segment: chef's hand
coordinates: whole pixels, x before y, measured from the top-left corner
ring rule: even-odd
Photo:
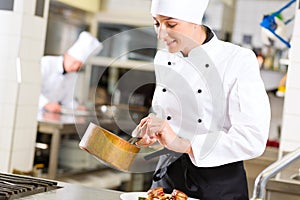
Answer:
[[[60,113],[61,111],[61,107],[59,103],[50,103],[52,102],[48,103],[44,106],[44,110],[46,110],[48,112],[56,113]]]
[[[52,113],[54,112],[50,113],[52,112],[44,112],[42,113],[43,119],[53,121],[59,121],[61,119],[61,115],[57,113]]]
[[[150,138],[147,133],[148,132],[147,129],[148,129],[147,125],[148,121],[150,118],[150,116],[147,116],[141,120],[139,124],[134,131],[133,134],[134,137],[138,137],[141,138],[137,143],[136,141],[136,145],[142,147],[147,147],[153,144],[157,141],[157,139],[152,137]]]
[[[176,133],[174,132],[172,128],[166,120],[159,118],[152,114],[150,114],[150,115],[142,120],[140,124],[143,125],[140,127],[143,127],[140,135],[143,139],[138,142],[137,141],[137,145],[144,146],[148,146],[152,144],[157,141],[166,148],[173,151],[181,153],[185,153],[192,154],[192,150],[190,142],[188,139],[178,137]]]

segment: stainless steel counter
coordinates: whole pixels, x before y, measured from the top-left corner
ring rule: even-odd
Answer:
[[[299,200],[300,198],[300,181],[290,180],[276,179],[272,179],[267,183],[266,190],[266,200],[284,200],[282,199],[289,200]]]
[[[21,198],[19,199],[26,200],[119,200],[120,198],[120,194],[122,194],[122,192],[118,191],[102,189],[100,190],[86,187],[74,184],[65,183],[63,182],[59,182],[58,185],[64,187],[59,189],[58,189],[47,192],[37,194]]]

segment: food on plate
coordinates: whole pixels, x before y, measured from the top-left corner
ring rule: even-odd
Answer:
[[[154,188],[147,191],[148,196],[147,198],[141,197],[138,198],[138,200],[187,200],[188,198],[188,196],[180,190],[174,189],[171,194],[165,194],[163,190],[163,187],[156,187],[158,188]]]
[[[155,188],[148,190],[147,195],[148,193],[148,198],[151,200],[155,198],[160,199],[164,199],[165,194],[163,190],[163,187],[158,187],[156,188]]]
[[[171,200],[187,200],[188,198],[188,196],[183,192],[179,190],[174,189],[172,192],[171,196]]]

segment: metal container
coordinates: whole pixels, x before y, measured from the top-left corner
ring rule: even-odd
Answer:
[[[80,142],[79,147],[84,150],[93,155],[105,163],[119,170],[124,171],[128,171],[135,158],[137,154],[140,150],[136,145],[132,144],[103,128],[92,123],[90,123],[83,137]]]
[[[66,53],[66,52],[77,39],[79,35],[82,31],[87,31],[89,28],[89,23],[84,20],[85,12],[78,9],[73,8],[73,9],[66,6],[56,1],[51,1],[49,7],[49,13],[48,18],[46,35],[45,48],[44,55],[62,55]]]

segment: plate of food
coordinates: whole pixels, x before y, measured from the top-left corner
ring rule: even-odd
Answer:
[[[121,200],[139,200],[146,199],[148,197],[147,192],[129,192],[125,193],[122,193],[120,196]]]
[[[165,194],[162,187],[158,187],[149,190],[146,192],[132,192],[122,193],[120,196],[121,200],[159,200],[171,200],[175,199],[186,200],[198,200],[196,199],[188,197],[185,193],[184,193],[179,190],[174,189],[172,193],[170,194]]]

